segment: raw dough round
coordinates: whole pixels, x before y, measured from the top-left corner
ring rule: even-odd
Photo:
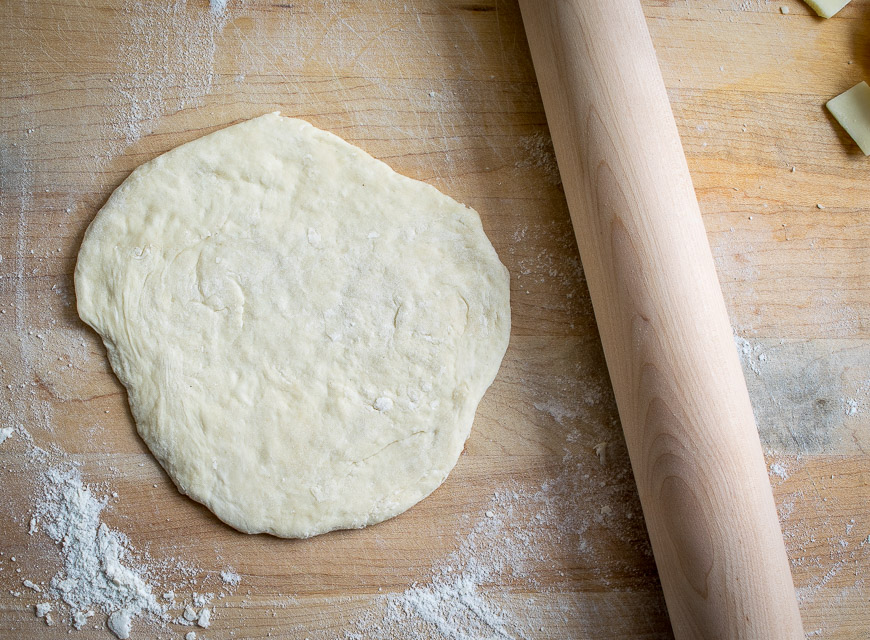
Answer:
[[[75,281],[79,315],[103,337],[112,367],[125,387],[140,435],[180,489],[238,530],[302,538],[335,529],[361,527],[398,515],[439,487],[455,464],[469,434],[477,405],[495,376],[510,338],[509,277],[484,233],[477,213],[424,183],[404,177],[356,147],[301,120],[268,114],[187,143],[137,168],[112,195],[87,230],[78,258]]]

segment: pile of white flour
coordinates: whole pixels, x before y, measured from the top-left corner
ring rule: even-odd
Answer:
[[[158,602],[150,586],[139,573],[124,565],[128,552],[128,540],[123,534],[112,530],[100,520],[100,515],[106,504],[106,499],[97,499],[88,487],[83,485],[78,470],[73,467],[65,470],[51,469],[45,473],[45,491],[43,499],[38,503],[31,525],[32,530],[39,527],[61,547],[64,568],[51,581],[50,592],[69,606],[71,625],[78,629],[82,628],[97,608],[110,615],[109,628],[120,638],[129,637],[131,618],[144,614],[157,618],[166,617],[166,606]]]

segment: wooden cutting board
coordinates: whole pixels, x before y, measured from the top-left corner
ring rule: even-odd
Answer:
[[[129,564],[138,567],[157,593],[173,588],[181,608],[197,593],[215,593],[213,623],[198,638],[496,637],[501,638],[668,638],[670,633],[517,6],[509,1],[230,2],[224,11],[203,1],[11,0],[0,4],[0,379],[5,425],[17,430],[0,448],[0,636],[23,638],[112,638],[100,613],[70,637],[67,611],[55,603],[55,626],[35,618],[33,606],[48,599],[21,585],[24,578],[45,586],[61,568],[62,552],[41,530],[28,534],[44,471],[75,464],[95,496],[109,496],[101,521],[129,538]],[[273,110],[304,118],[355,143],[404,174],[421,179],[475,208],[512,278],[513,334],[503,368],[479,409],[472,435],[453,474],[431,497],[393,521],[298,542],[238,534],[177,492],[136,435],[122,387],[110,372],[98,337],[76,318],[72,273],[83,231],[107,197],[134,167],[173,147],[235,122]],[[754,403],[807,632],[820,638],[865,638],[870,622],[870,163],[823,109],[824,101],[870,75],[870,0],[855,0],[832,20],[822,21],[797,0],[644,0],[645,10],[689,161]],[[180,638],[192,627],[136,620],[133,637]],[[242,579],[238,586],[225,584],[218,573],[231,567]]]

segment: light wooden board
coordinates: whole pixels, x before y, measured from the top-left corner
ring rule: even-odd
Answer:
[[[242,575],[242,584],[218,603],[207,638],[376,636],[383,617],[383,595],[431,585],[434,573],[474,557],[493,571],[478,587],[482,598],[504,614],[512,638],[667,638],[669,628],[636,497],[518,10],[512,1],[230,3],[225,16],[209,14],[207,2],[85,1],[0,3],[0,380],[5,426],[23,427],[34,439],[30,446],[20,431],[0,446],[0,637],[69,638],[65,622],[49,628],[32,615],[37,598],[19,580],[48,581],[60,568],[60,552],[41,532],[27,535],[40,472],[73,461],[100,496],[116,493],[102,519],[125,535],[152,571],[155,590],[175,586],[180,601],[195,591],[219,591],[217,572],[230,565]],[[230,123],[273,110],[308,119],[362,147],[406,175],[425,180],[480,211],[487,232],[512,275],[513,336],[503,369],[481,406],[464,455],[444,486],[405,515],[370,529],[293,542],[238,534],[177,493],[135,434],[123,391],[107,367],[104,348],[76,316],[71,272],[84,229],[110,193],[135,166],[177,145]],[[870,1],[855,0],[834,19],[822,22],[797,0],[646,0],[644,5],[694,180],[739,345],[767,453],[806,630],[823,638],[864,638],[870,622],[867,584],[870,560],[870,163],[823,110],[824,101],[870,75]],[[182,637],[187,628],[137,623],[135,637]],[[111,638],[100,616],[72,638]],[[192,575],[157,567],[184,559]],[[602,441],[610,444],[603,465],[593,449]],[[50,452],[45,460],[27,454],[35,444]]]

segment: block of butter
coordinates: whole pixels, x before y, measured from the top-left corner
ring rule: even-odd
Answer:
[[[863,81],[840,95],[827,102],[827,108],[836,119],[856,142],[865,155],[870,155],[870,86]]]
[[[805,0],[808,5],[820,16],[824,18],[830,18],[842,9],[847,4],[852,0]]]

